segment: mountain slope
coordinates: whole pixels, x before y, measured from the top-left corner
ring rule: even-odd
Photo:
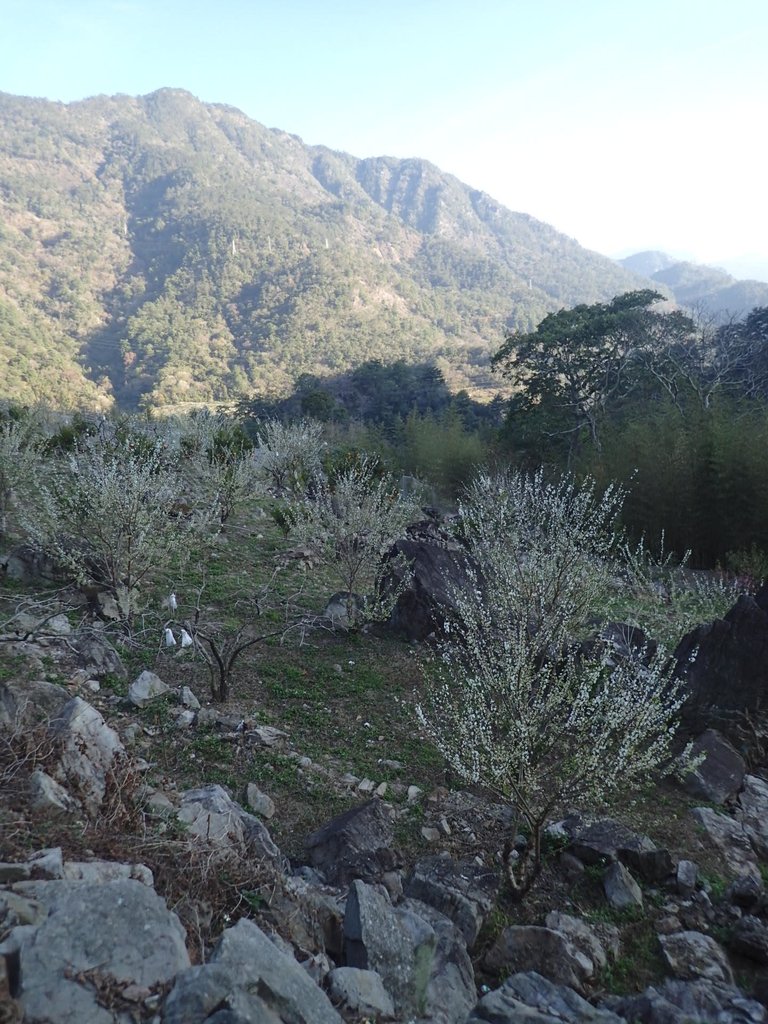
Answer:
[[[634,254],[618,262],[632,272],[644,275],[671,292],[676,302],[683,306],[721,317],[742,316],[756,306],[768,306],[768,283],[750,280],[738,280],[720,268],[684,261],[677,261],[663,253],[651,251]]]
[[[335,373],[368,359],[435,361],[452,384],[480,388],[488,379],[488,357],[498,346],[505,325],[531,329],[547,312],[577,303],[603,300],[647,282],[530,217],[509,210],[422,160],[356,159],[262,126],[231,107],[204,104],[182,90],[164,89],[144,97],[99,97],[68,105],[0,95],[0,396],[62,404],[164,406],[285,390],[300,372]]]

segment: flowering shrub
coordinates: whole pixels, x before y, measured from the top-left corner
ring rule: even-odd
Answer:
[[[52,557],[63,570],[80,583],[101,586],[114,596],[121,617],[129,621],[136,610],[139,586],[151,576],[156,582],[171,562],[188,554],[193,535],[199,535],[217,509],[202,509],[184,518],[177,515],[182,478],[169,465],[165,445],[131,435],[121,441],[88,437],[67,454],[51,458],[36,483],[35,494],[23,511],[24,525],[30,540]]]
[[[285,491],[299,493],[320,473],[323,444],[323,429],[321,424],[310,420],[302,420],[297,423],[286,424],[274,419],[263,422],[258,431],[257,463],[262,473],[279,494]]]
[[[347,621],[355,626],[362,617],[373,619],[386,617],[400,592],[391,588],[385,596],[382,591],[382,555],[402,534],[405,528],[418,514],[418,506],[412,498],[400,494],[394,480],[387,474],[382,474],[376,457],[364,455],[327,481],[318,480],[314,493],[290,506],[287,517],[293,536],[310,548],[335,576],[340,588],[347,596]],[[372,592],[363,609],[357,606],[355,595],[363,587],[370,587]]]
[[[616,572],[616,520],[623,496],[612,489],[600,498],[590,483],[579,488],[569,477],[550,484],[541,474],[480,475],[459,508],[459,528],[480,568],[470,574],[470,586],[451,592],[454,605],[428,667],[430,685],[427,699],[416,709],[419,719],[453,769],[466,781],[487,787],[512,802],[532,837],[527,856],[515,862],[511,849],[507,849],[507,868],[512,885],[524,892],[539,869],[542,828],[554,808],[572,801],[600,801],[644,778],[670,757],[676,719],[684,698],[680,688],[669,679],[663,650],[652,658],[643,650],[619,660],[610,641],[578,646],[573,641]]]

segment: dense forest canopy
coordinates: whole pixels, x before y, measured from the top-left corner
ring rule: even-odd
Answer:
[[[505,327],[531,330],[549,312],[581,302],[605,301],[619,292],[643,286],[643,279],[523,213],[514,213],[423,160],[357,159],[261,126],[233,108],[204,104],[182,90],[164,89],[144,97],[100,97],[67,105],[0,94],[0,373],[4,398],[60,406],[168,408],[289,392],[300,375],[334,376],[369,360],[434,363],[452,389],[481,393],[490,386],[489,359]]]

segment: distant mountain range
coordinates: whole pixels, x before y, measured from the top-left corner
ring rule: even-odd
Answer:
[[[644,274],[590,251],[530,216],[513,212],[423,160],[357,159],[260,125],[232,107],[204,104],[182,90],[164,89],[144,97],[99,97],[68,105],[0,94],[0,398],[64,405],[169,407],[287,391],[300,373],[336,374],[370,359],[435,363],[452,386],[481,393],[489,384],[488,359],[501,343],[505,326],[531,330],[547,312],[649,285]]]
[[[648,278],[655,283],[668,289],[679,305],[721,318],[731,316],[740,317],[756,306],[768,306],[768,283],[751,280],[738,280],[723,269],[685,261],[679,261],[660,251],[644,251],[619,260],[620,264],[630,271]]]

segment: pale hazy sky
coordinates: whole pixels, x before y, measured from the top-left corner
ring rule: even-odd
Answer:
[[[546,221],[588,247],[613,256],[650,248],[721,265],[742,276],[768,277],[768,204],[766,200],[766,122],[768,118],[768,2],[761,0],[328,0],[0,0],[0,91],[67,101],[101,93],[143,94],[164,86],[186,88],[204,101],[233,104],[259,122],[356,155],[422,156],[510,207]]]

